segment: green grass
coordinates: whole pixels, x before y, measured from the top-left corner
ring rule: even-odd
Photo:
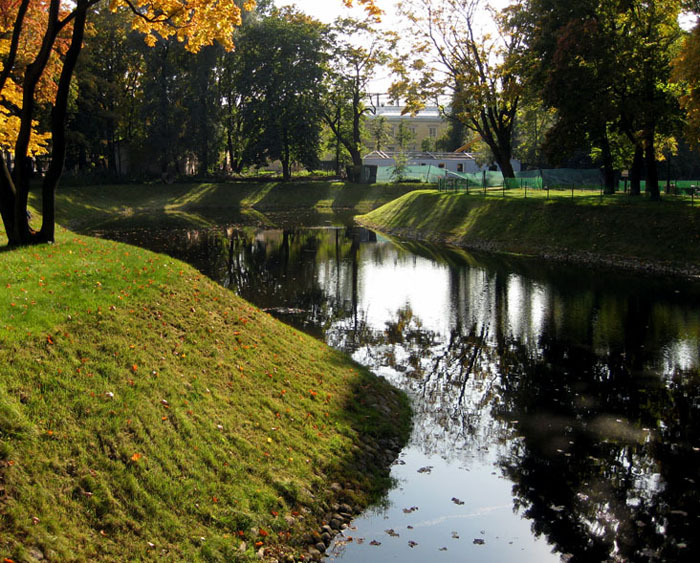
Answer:
[[[375,500],[387,484],[387,473],[361,459],[359,444],[382,437],[407,438],[408,411],[405,398],[339,353],[270,317],[179,261],[122,244],[84,237],[60,230],[56,244],[0,251],[0,363],[3,373],[0,382],[0,558],[29,562],[39,554],[53,561],[128,560],[140,559],[233,561],[253,559],[260,545],[274,552],[301,550],[306,532],[319,527],[331,500],[330,482],[348,483],[347,499],[363,505]],[[394,413],[389,421],[381,409],[388,404]]]
[[[567,197],[553,197],[547,200],[540,191],[534,198],[530,189],[526,199],[522,193],[491,191],[485,195],[419,190],[405,195],[361,217],[359,222],[385,232],[464,246],[488,248],[500,251],[540,255],[551,253],[562,255],[595,255],[644,262],[687,270],[696,270],[700,262],[700,207],[692,206],[689,198],[666,197],[660,202],[652,202],[643,197],[631,197],[621,194],[602,198],[594,193],[578,193],[574,199]]]
[[[264,212],[299,210],[326,212],[345,210],[360,213],[365,213],[416,188],[416,186],[397,185],[363,185],[329,181],[288,182],[241,182],[221,184],[210,183],[166,185],[162,184],[102,186],[60,187],[57,194],[57,222],[74,230],[138,226],[146,224],[172,227],[187,226],[209,226],[223,223],[249,223],[267,224]],[[38,194],[32,193],[32,201],[35,206],[40,206]]]

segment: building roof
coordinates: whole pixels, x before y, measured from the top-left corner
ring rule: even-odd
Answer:
[[[437,161],[456,160],[475,160],[472,154],[464,152],[430,152],[408,151],[404,154],[411,160],[433,160]],[[362,157],[365,159],[383,159],[387,160],[392,159],[400,153],[396,152],[376,151],[376,150]]]
[[[382,116],[388,119],[419,119],[442,120],[442,116],[440,114],[439,108],[435,106],[427,107],[420,111],[414,116],[401,113],[406,110],[406,106],[381,105],[383,106],[376,107],[374,115],[370,114],[370,117],[377,117]]]

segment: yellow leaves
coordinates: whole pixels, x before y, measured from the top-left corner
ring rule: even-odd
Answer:
[[[233,48],[232,36],[236,28],[242,24],[241,10],[234,0],[136,0],[130,3],[139,11],[140,15],[133,15],[132,28],[144,34],[144,40],[150,46],[154,46],[159,37],[167,38],[172,37],[186,44],[186,49],[197,53],[201,48],[218,42],[228,50]],[[110,6],[113,11],[126,4],[125,0],[112,0]],[[255,8],[255,0],[246,0],[243,5],[243,9],[249,11]]]
[[[357,0],[357,4],[364,7],[367,14],[372,17],[377,21],[379,21],[381,16],[384,12],[379,8],[376,5],[374,0]],[[353,6],[353,0],[343,0],[344,5],[349,8]]]

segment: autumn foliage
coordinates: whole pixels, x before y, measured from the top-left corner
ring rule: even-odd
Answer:
[[[20,245],[54,240],[55,227],[55,191],[64,165],[66,149],[65,126],[71,81],[82,45],[84,35],[94,9],[107,0],[0,0],[0,149],[12,153],[12,162],[5,162],[5,153],[0,153],[0,213],[11,245]],[[161,38],[177,37],[192,53],[216,42],[232,50],[234,30],[241,24],[241,10],[252,10],[255,6],[255,0],[245,0],[241,8],[235,0],[110,0],[109,7],[112,11],[124,10],[132,14],[132,28],[143,33],[147,44],[153,45]],[[27,211],[31,157],[48,151],[51,156],[42,187],[42,226],[39,233],[30,228]],[[51,105],[50,133],[39,133],[36,116],[39,106]],[[381,12],[372,0],[356,0],[369,14],[378,19]],[[353,0],[342,0],[349,7]]]

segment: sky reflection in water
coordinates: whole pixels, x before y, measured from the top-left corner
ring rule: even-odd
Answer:
[[[390,242],[360,228],[183,231],[181,238],[149,236],[146,246],[182,257],[255,304],[339,347],[413,396],[415,412],[413,437],[392,471],[398,486],[389,492],[385,504],[363,515],[333,548],[333,555],[345,561],[465,561],[628,560],[645,561],[696,560],[700,549],[695,533],[700,515],[696,486],[700,477],[700,403],[699,380],[700,290],[697,284],[581,270],[507,258],[473,257],[457,251]]]

